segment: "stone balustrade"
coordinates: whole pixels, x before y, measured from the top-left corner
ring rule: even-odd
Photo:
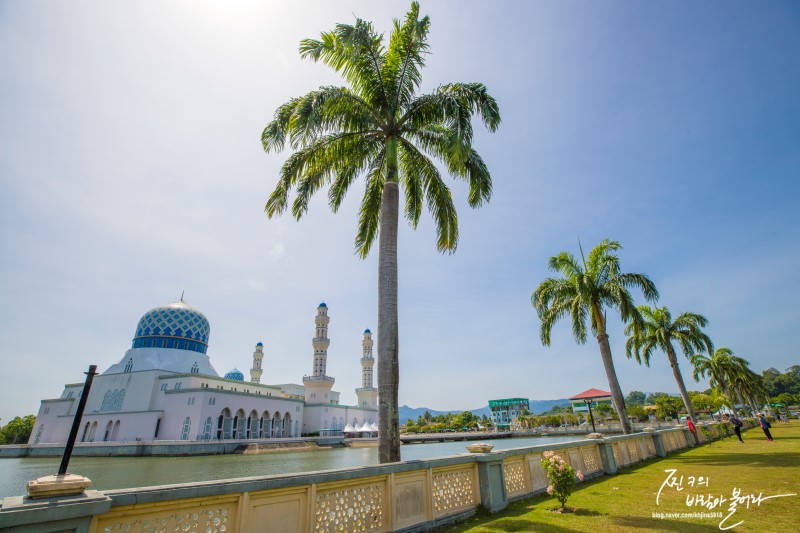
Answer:
[[[223,532],[353,532],[422,531],[471,516],[481,506],[493,512],[501,510],[511,501],[543,492],[549,483],[540,462],[544,451],[556,451],[587,479],[611,474],[642,461],[694,445],[694,439],[685,428],[674,428],[598,439],[587,439],[515,449],[347,469],[107,491],[88,491],[80,496],[35,500],[20,496],[5,499],[0,510],[0,531],[40,532],[71,531],[88,533],[192,531]],[[713,430],[719,435],[720,427],[713,424]]]

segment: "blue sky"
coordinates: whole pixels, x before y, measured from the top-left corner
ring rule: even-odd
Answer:
[[[433,20],[423,92],[451,81],[482,81],[499,102],[504,122],[494,135],[477,129],[475,144],[491,169],[495,195],[483,209],[470,210],[462,182],[451,182],[459,213],[461,239],[456,255],[438,255],[429,217],[414,232],[403,223],[399,237],[400,273],[401,403],[438,409],[476,408],[497,397],[559,398],[607,384],[595,342],[577,346],[566,323],[554,330],[552,347],[542,347],[529,295],[547,274],[546,259],[564,249],[576,253],[579,237],[586,248],[609,236],[622,242],[622,269],[650,274],[662,294],[660,305],[706,314],[713,340],[751,361],[754,370],[799,364],[796,342],[800,211],[800,6],[795,2],[428,2],[421,7]],[[58,396],[64,383],[80,382],[89,363],[105,369],[123,356],[140,316],[152,307],[178,299],[181,293],[211,320],[210,356],[218,371],[249,369],[254,343],[265,342],[264,382],[297,382],[311,370],[313,319],[318,302],[328,302],[331,319],[328,369],[344,402],[353,402],[360,377],[361,331],[376,327],[377,257],[360,260],[353,254],[357,207],[364,184],[355,184],[339,214],[331,215],[322,193],[299,224],[289,217],[267,220],[262,210],[287,153],[264,155],[259,134],[279,104],[322,85],[342,83],[330,68],[299,59],[298,42],[360,15],[385,30],[409,8],[407,2],[61,2],[11,1],[0,4],[0,215],[0,419],[37,411],[39,399]],[[649,369],[625,359],[622,324],[611,320],[611,342],[622,390],[677,391],[664,356],[657,355]]]

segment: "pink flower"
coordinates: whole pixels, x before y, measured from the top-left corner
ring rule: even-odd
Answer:
[[[582,472],[580,471],[581,470],[577,471],[577,476],[580,481],[582,481],[584,480],[584,476]]]
[[[546,490],[548,494],[548,495],[552,495],[553,493],[554,488],[553,485],[549,485]]]

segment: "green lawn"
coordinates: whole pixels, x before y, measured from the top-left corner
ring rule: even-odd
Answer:
[[[772,430],[774,442],[768,442],[759,427],[744,433],[745,444],[741,444],[733,437],[676,453],[662,459],[652,459],[614,475],[578,485],[567,503],[576,512],[565,514],[553,512],[558,506],[556,499],[545,495],[512,503],[503,512],[493,515],[481,511],[470,520],[439,530],[443,532],[497,532],[520,531],[566,532],[581,531],[600,533],[627,531],[707,532],[720,530],[720,522],[729,514],[732,494],[738,488],[741,502],[734,514],[724,521],[722,528],[741,522],[731,531],[784,532],[800,530],[800,496],[789,496],[746,504],[748,497],[800,494],[800,423],[796,420],[788,424],[774,423]],[[688,507],[686,499],[702,496],[708,500],[709,496],[727,499],[711,510],[698,506]],[[664,488],[657,506],[655,497],[668,476],[667,469],[675,469],[677,477],[683,476],[683,490],[668,486]],[[665,516],[669,513],[696,513],[721,513],[720,517],[713,518]],[[698,484],[700,475],[708,480],[708,486]],[[695,476],[694,487],[690,486],[689,476]],[[664,513],[663,519],[653,513]]]

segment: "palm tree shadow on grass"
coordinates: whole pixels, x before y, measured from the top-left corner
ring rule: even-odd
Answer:
[[[698,457],[690,455],[682,458],[682,462],[687,465],[731,466],[765,467],[794,466],[800,464],[800,453],[796,452],[788,452],[782,453],[778,456],[765,454],[760,452],[743,452],[735,453],[705,454]]]

